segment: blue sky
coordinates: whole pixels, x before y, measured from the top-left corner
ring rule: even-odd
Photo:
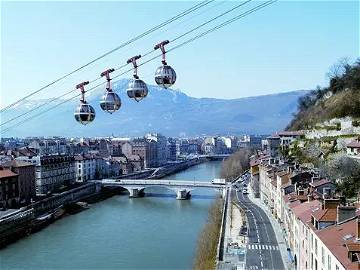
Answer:
[[[310,89],[320,85],[326,85],[326,72],[339,58],[346,57],[353,59],[359,56],[359,1],[281,1],[190,44],[168,54],[168,63],[175,68],[179,78],[174,87],[193,97],[236,98],[302,89]],[[35,90],[52,80],[98,56],[140,33],[192,6],[196,2],[125,2],[121,1],[103,2],[73,2],[69,1],[55,2],[46,1],[38,2],[1,1],[1,106],[8,104]],[[69,90],[79,82],[96,78],[105,69],[122,65],[128,57],[151,50],[154,44],[164,39],[171,39],[206,20],[236,5],[236,1],[230,2],[216,2],[185,18],[111,55],[64,81],[33,97],[36,99],[57,96]],[[140,67],[139,74],[148,84],[154,84],[153,74],[161,59]],[[229,18],[259,3],[256,1],[245,6],[225,18]]]

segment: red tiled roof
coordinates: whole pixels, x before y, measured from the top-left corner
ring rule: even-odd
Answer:
[[[314,181],[316,182],[309,183],[309,185],[315,188],[316,188],[325,184],[331,183],[332,182],[326,179],[321,179],[323,180]]]
[[[359,263],[357,262],[352,263],[348,257],[348,247],[353,248],[355,247],[350,244],[358,245],[360,242],[356,240],[357,219],[354,219],[341,224],[328,227],[316,232],[318,236],[321,240],[331,252],[344,267],[345,269],[350,270],[359,269]]]
[[[337,217],[337,209],[319,209],[312,214],[314,218],[318,221],[327,222],[336,221]]]
[[[4,179],[9,177],[18,176],[18,174],[14,173],[10,170],[8,169],[0,168],[0,179]]]
[[[293,211],[294,215],[299,219],[305,224],[309,222],[314,211],[314,210],[319,209],[320,209],[321,205],[321,202],[317,200],[313,200],[313,201],[301,203],[301,204],[295,206],[292,211]]]

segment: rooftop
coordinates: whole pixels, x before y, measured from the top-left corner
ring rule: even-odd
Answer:
[[[10,177],[18,176],[18,174],[14,173],[9,169],[6,169],[2,167],[0,167],[0,179],[4,179]]]
[[[358,219],[354,219],[338,225],[336,225],[325,228],[317,232],[317,235],[342,265],[348,270],[359,269],[359,262],[351,262],[348,257],[348,253],[349,249],[359,250],[360,246],[360,242],[357,241],[356,232],[358,224]]]
[[[12,161],[7,161],[1,164],[1,166],[8,168],[9,167],[22,167],[35,166],[31,163],[19,160],[10,160]]]

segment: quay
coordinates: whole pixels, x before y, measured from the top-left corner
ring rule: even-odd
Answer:
[[[190,198],[190,191],[196,188],[209,188],[224,189],[209,182],[205,183],[194,183],[189,180],[187,184],[182,181],[178,183],[174,182],[167,185],[163,182],[156,180],[180,171],[185,170],[190,167],[205,162],[215,160],[222,160],[229,155],[205,155],[182,161],[171,163],[159,168],[155,168],[121,176],[114,179],[107,179],[90,181],[79,186],[63,192],[54,194],[49,197],[40,200],[20,209],[4,213],[0,217],[0,248],[48,225],[63,215],[67,206],[73,205],[78,202],[84,200],[103,194],[103,188],[110,187],[116,188],[120,187],[129,191],[129,195],[134,198],[144,195],[144,188],[151,186],[163,186],[176,192],[176,199],[186,199]],[[137,179],[141,181],[144,180],[150,182],[144,182],[139,186],[140,182],[132,182],[132,188],[128,181]]]

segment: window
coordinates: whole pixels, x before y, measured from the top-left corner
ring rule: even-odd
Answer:
[[[315,239],[315,254],[317,255],[318,254],[317,251],[317,239]]]
[[[327,269],[330,270],[331,270],[331,258],[329,254],[328,257],[328,265]]]
[[[321,247],[321,252],[322,260],[322,264],[325,265],[325,254],[324,247]]]
[[[336,270],[339,270],[339,266],[337,264],[336,266]]]

